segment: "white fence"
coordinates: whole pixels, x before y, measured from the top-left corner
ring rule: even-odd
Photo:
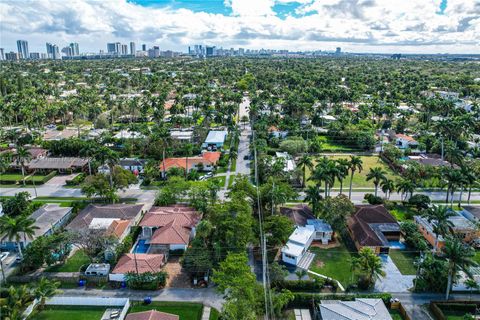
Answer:
[[[23,319],[27,319],[33,311],[39,302],[39,300],[38,299],[34,299],[32,303],[27,307],[23,314],[22,320]]]

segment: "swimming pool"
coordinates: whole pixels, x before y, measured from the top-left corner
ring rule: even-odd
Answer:
[[[148,244],[146,244],[146,240],[139,240],[134,250],[135,253],[147,253],[150,245]]]

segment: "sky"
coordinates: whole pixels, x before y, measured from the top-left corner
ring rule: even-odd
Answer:
[[[119,41],[123,43],[136,42],[137,50],[144,42],[149,48],[156,44],[163,50],[172,50],[186,52],[189,45],[200,44],[229,48],[308,50],[334,51],[337,46],[348,52],[413,53],[480,53],[480,0],[94,0],[0,0],[0,45],[5,51],[16,50],[16,39],[28,40],[30,52],[45,52],[45,42],[56,43],[61,48],[71,42],[79,42],[81,52],[97,52],[101,49],[106,50],[106,43]]]

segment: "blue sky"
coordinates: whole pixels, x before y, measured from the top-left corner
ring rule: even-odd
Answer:
[[[81,51],[96,52],[101,49],[105,50],[107,42],[118,41],[125,43],[132,41],[149,46],[157,45],[166,50],[186,51],[188,46],[195,44],[215,45],[219,47],[240,47],[258,49],[262,48],[300,50],[333,50],[338,47],[350,52],[435,53],[471,53],[480,52],[480,0],[205,0],[72,0],[68,1],[50,0],[35,1],[23,0],[0,0],[0,15],[1,27],[0,46],[8,50],[16,50],[15,40],[22,39],[29,41],[30,51],[45,52],[45,42],[57,43],[61,48],[70,42],[79,42]]]

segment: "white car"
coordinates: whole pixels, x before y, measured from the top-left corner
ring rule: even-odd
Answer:
[[[0,255],[0,261],[2,261],[2,262],[8,257],[9,253],[10,252],[1,252]]]

